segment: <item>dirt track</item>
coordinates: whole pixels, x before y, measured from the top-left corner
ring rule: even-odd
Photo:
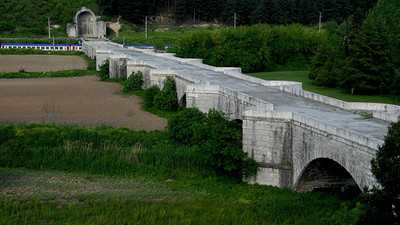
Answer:
[[[25,79],[0,79],[0,122],[3,123],[11,122],[15,123],[24,122],[49,122],[96,126],[104,124],[117,127],[126,126],[136,130],[163,130],[168,122],[164,119],[156,116],[143,110],[139,104],[142,98],[135,96],[125,98],[120,95],[121,85],[113,83],[100,82],[98,77],[94,76],[85,76],[87,77],[63,78]]]

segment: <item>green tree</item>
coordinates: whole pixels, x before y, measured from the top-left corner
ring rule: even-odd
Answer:
[[[383,145],[379,147],[376,154],[376,158],[372,160],[372,172],[381,187],[375,187],[364,195],[362,201],[365,205],[366,215],[358,222],[361,224],[400,224],[400,147],[400,119],[397,123],[392,123],[388,130],[388,132]]]
[[[388,92],[388,88],[393,80],[395,73],[390,53],[385,35],[379,32],[378,28],[375,22],[372,18],[368,17],[364,22],[359,32],[349,46],[349,56],[347,59],[347,63],[343,71],[344,76],[341,80],[340,85],[353,93],[355,92],[365,94],[374,94],[380,92]]]
[[[392,83],[390,89],[392,94],[395,95],[396,99],[396,102],[398,102],[398,98],[400,95],[400,74],[398,73]]]
[[[319,47],[315,56],[312,61],[312,63],[309,78],[315,80],[317,85],[324,86],[333,87],[337,87],[339,79],[337,66],[341,63],[339,61],[344,55],[344,51],[342,51],[342,38],[334,34],[327,34],[323,43]]]
[[[400,1],[396,0],[380,0],[370,15],[375,21],[379,21],[384,29],[383,32],[387,34],[388,36],[391,53],[394,63],[397,68],[400,68],[400,19],[399,21],[400,15]]]

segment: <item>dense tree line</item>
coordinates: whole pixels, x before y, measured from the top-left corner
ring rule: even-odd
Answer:
[[[311,63],[316,51],[322,40],[323,35],[315,31],[306,30],[299,24],[294,24],[286,26],[270,26],[266,24],[256,24],[258,25],[246,26],[240,27],[236,29],[228,28],[208,32],[202,31],[186,34],[179,40],[179,44],[170,50],[177,53],[177,56],[187,58],[202,58],[205,63],[217,66],[232,66],[241,67],[244,72],[252,72],[268,70],[273,70],[279,67],[288,67],[299,69],[306,69],[306,65]]]
[[[349,21],[339,26],[334,22],[326,23],[326,34],[323,42],[320,46],[313,61],[310,76],[311,79],[315,79],[317,85],[335,87],[342,87],[353,93],[367,94],[386,93],[391,92],[396,95],[399,95],[399,77],[396,78],[395,69],[400,67],[400,60],[399,56],[400,50],[400,33],[399,29],[400,23],[397,18],[400,16],[400,2],[397,0],[381,0],[375,8],[367,15],[359,11],[352,16]]]
[[[376,4],[377,0],[226,0],[142,0],[137,0],[133,1],[129,0],[96,0],[104,14],[111,15],[121,15],[124,19],[136,23],[142,23],[144,16],[152,16],[165,11],[169,11],[178,23],[180,22],[193,21],[222,22],[226,24],[233,24],[233,16],[236,12],[238,25],[248,25],[260,23],[277,24],[288,24],[292,23],[311,24],[317,24],[319,20],[319,13],[322,12],[322,21],[335,21],[340,23],[344,21],[358,9],[365,13]]]

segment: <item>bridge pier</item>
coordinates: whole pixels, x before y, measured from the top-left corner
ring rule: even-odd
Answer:
[[[256,183],[281,187],[286,187],[291,188],[293,184],[292,179],[293,175],[292,148],[292,131],[291,118],[290,114],[262,109],[252,109],[244,111],[243,122],[243,149],[248,155],[250,157],[256,160],[260,168],[256,175],[249,180],[250,183]]]
[[[127,57],[123,55],[110,55],[109,58],[109,74],[110,78],[119,78],[126,77],[127,75]]]
[[[97,50],[96,53],[96,70],[99,71],[100,71],[100,66],[104,64],[104,62],[110,58],[110,55],[112,55],[112,52],[107,50]]]

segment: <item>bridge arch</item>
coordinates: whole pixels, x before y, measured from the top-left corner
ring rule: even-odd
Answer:
[[[295,185],[295,190],[300,192],[311,191],[328,191],[341,193],[353,194],[357,194],[361,193],[361,189],[356,182],[349,172],[342,166],[337,162],[331,159],[327,158],[318,158],[311,161],[302,171]]]

